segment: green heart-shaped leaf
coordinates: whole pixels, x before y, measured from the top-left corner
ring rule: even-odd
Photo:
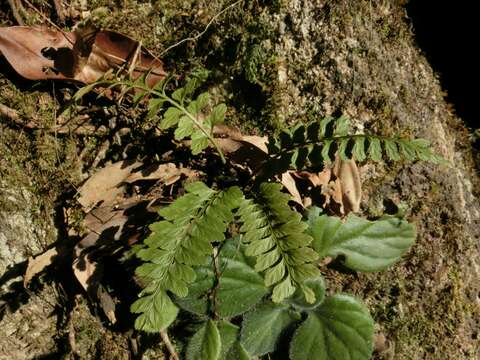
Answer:
[[[365,272],[382,270],[399,260],[414,242],[416,235],[414,226],[405,221],[395,217],[387,217],[374,221],[369,221],[353,215],[349,216],[344,224],[338,217],[323,216],[310,216],[309,221],[309,227],[307,231],[314,239],[311,245],[319,254],[322,259],[327,256],[336,257],[341,255],[345,257],[344,264],[351,269]]]
[[[241,343],[245,348],[249,354],[253,356],[266,354],[275,350],[277,343],[283,331],[290,325],[296,321],[300,320],[300,315],[292,310],[288,306],[271,303],[265,303],[245,315],[242,325],[241,336]]]
[[[239,315],[247,311],[257,303],[267,294],[268,290],[265,286],[263,278],[245,262],[245,258],[240,251],[230,244],[225,244],[220,253],[220,266],[221,278],[215,290],[216,301],[215,304],[215,312],[222,317],[231,317]],[[196,267],[196,279],[194,283],[190,285],[188,295],[184,298],[175,298],[176,303],[183,309],[196,314],[206,314],[211,310],[212,302],[209,296],[215,287],[215,278],[212,264],[208,266]]]
[[[220,356],[221,346],[221,339],[219,331],[214,321],[208,319],[200,328],[190,340],[187,347],[186,356],[186,360],[195,360],[199,359],[206,360],[218,360]]]
[[[292,360],[343,360],[347,359],[364,360],[370,359],[373,348],[373,340],[374,322],[365,306],[352,297],[345,295],[337,295],[326,298],[322,304],[309,314],[307,319],[296,330],[290,346],[290,356]]]

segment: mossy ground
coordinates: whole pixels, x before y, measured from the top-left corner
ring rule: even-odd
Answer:
[[[330,289],[354,293],[368,304],[377,323],[378,332],[387,339],[374,356],[379,359],[474,359],[479,350],[478,332],[479,310],[478,305],[479,281],[468,276],[473,266],[472,254],[478,254],[478,233],[470,216],[478,206],[471,194],[460,193],[472,186],[459,180],[477,184],[466,131],[445,104],[433,73],[415,46],[402,9],[396,2],[373,1],[308,2],[302,1],[254,0],[242,2],[213,22],[206,32],[195,41],[188,41],[161,55],[168,71],[182,77],[197,67],[207,68],[212,74],[204,87],[229,106],[229,122],[253,133],[272,132],[288,124],[332,114],[344,113],[352,119],[356,128],[387,135],[398,134],[428,137],[456,168],[453,176],[449,170],[422,164],[388,164],[363,169],[365,196],[362,205],[363,214],[374,218],[402,203],[408,207],[407,218],[417,223],[419,240],[402,262],[380,274],[342,274],[325,269]],[[50,131],[63,96],[72,92],[72,87],[56,83],[29,83],[1,73],[0,102],[18,110],[22,118],[33,119],[41,130],[22,129],[3,119],[0,125],[0,174],[10,187],[25,187],[34,194],[40,210],[35,218],[54,218],[57,204],[70,200],[95,156],[79,157],[85,147],[94,155],[105,139],[98,136],[56,135]],[[210,1],[126,1],[116,2],[97,0],[76,11],[90,11],[102,7],[108,9],[108,15],[98,16],[95,21],[107,28],[119,31],[139,40],[155,54],[161,54],[170,46],[202,32],[212,18],[231,2],[222,0]],[[90,310],[82,305],[76,309],[85,315],[73,316],[76,339],[83,358],[122,358],[129,350],[130,333],[103,325],[90,315]],[[118,144],[110,147],[105,158],[96,165],[118,158],[123,146]],[[143,127],[132,117],[130,124],[139,130],[126,140],[139,144]],[[59,353],[68,336],[64,329],[58,329],[59,340],[51,353]],[[46,1],[33,1],[39,10],[56,19]],[[30,9],[27,23],[42,23],[38,14]],[[7,26],[12,18],[3,4],[1,22]],[[160,340],[149,338],[149,345]]]

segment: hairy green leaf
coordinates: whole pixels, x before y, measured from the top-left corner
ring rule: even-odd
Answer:
[[[219,331],[215,322],[211,320],[207,320],[193,336],[190,340],[187,347],[186,356],[186,360],[196,360],[200,359],[205,360],[216,360],[220,359],[221,347],[222,345]]]
[[[322,258],[327,256],[336,257],[340,255],[344,257],[344,264],[351,269],[361,271],[377,271],[382,270],[399,260],[414,242],[416,237],[414,226],[405,221],[395,217],[385,217],[375,221],[369,221],[353,215],[348,216],[344,224],[339,218],[325,215],[313,216],[309,219],[309,227],[308,232],[313,238],[312,246]]]
[[[212,126],[217,125],[223,123],[225,118],[225,114],[227,110],[227,108],[225,104],[219,104],[213,108],[210,118],[210,122]]]
[[[219,265],[221,273],[221,277],[217,287],[215,287],[216,283],[213,265],[203,266],[196,268],[196,281],[190,285],[188,297],[182,298],[177,298],[176,302],[181,308],[193,313],[200,314],[207,314],[212,311],[223,317],[230,317],[239,315],[247,311],[260,301],[268,291],[263,282],[263,278],[247,264],[242,254],[232,246],[229,240],[220,251],[219,260]],[[216,308],[212,309],[213,304],[209,296],[215,290],[216,303],[215,304]],[[241,297],[242,301],[238,301]]]
[[[169,107],[166,111],[163,116],[163,118],[160,124],[160,128],[163,129],[167,129],[172,127],[176,125],[179,121],[182,114],[181,110],[175,107]]]
[[[274,351],[283,331],[289,326],[301,319],[300,315],[292,310],[287,306],[273,303],[264,303],[245,315],[242,323],[241,336],[241,343],[250,355],[255,356],[259,356]]]
[[[313,359],[324,360],[343,360],[347,359],[366,360],[370,359],[373,349],[373,340],[374,322],[365,306],[352,297],[345,295],[336,295],[327,298],[319,307],[309,313],[308,317],[295,332],[290,347],[290,359],[295,360],[309,360]]]
[[[220,353],[219,360],[231,360],[228,356],[234,344],[237,340],[239,332],[239,327],[227,321],[223,320],[217,324],[221,340],[221,344],[222,344]]]
[[[324,300],[325,296],[325,283],[323,277],[319,275],[319,277],[306,280],[304,284],[309,290],[305,291],[298,289],[291,298],[286,299],[286,303],[290,304],[302,311],[306,310],[310,310],[315,308],[319,306]],[[316,301],[312,303],[307,300],[307,296],[312,296]],[[313,292],[313,295],[309,294],[308,291]]]
[[[250,360],[252,359],[242,344],[238,341],[236,341],[232,346],[225,360]]]
[[[318,256],[309,246],[313,238],[304,233],[307,226],[301,219],[301,215],[290,208],[288,204],[290,196],[281,192],[282,185],[277,183],[261,183],[257,198],[243,201],[238,213],[243,224],[240,229],[243,234],[243,241],[246,245],[245,251],[246,255],[256,257],[255,271],[264,272],[265,286],[273,286],[272,301],[279,302],[292,295],[299,285],[309,278],[319,276],[319,271],[314,262]],[[314,299],[309,298],[313,303]]]

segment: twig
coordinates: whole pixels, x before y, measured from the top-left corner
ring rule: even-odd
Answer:
[[[59,26],[54,23],[37,8],[28,0],[22,0],[24,1],[38,14],[46,21],[51,25],[54,27],[63,34],[64,34],[64,32]],[[71,40],[66,37],[69,42],[71,42]]]
[[[87,115],[80,115],[72,119],[72,122],[81,122],[71,125],[62,117],[60,115],[57,120],[64,125],[58,125],[48,128],[39,126],[34,121],[27,122],[21,117],[17,111],[2,104],[0,104],[0,115],[14,123],[16,125],[24,129],[37,130],[43,130],[51,133],[62,134],[67,134],[72,133],[78,135],[95,135],[100,136],[108,134],[109,130],[103,125],[98,127],[90,124],[85,124],[91,117]]]
[[[12,13],[14,17],[18,24],[22,26],[25,24],[22,17],[19,12],[19,7],[21,7],[21,3],[20,3],[16,0],[8,0],[8,2],[12,11]]]
[[[18,124],[22,124],[21,118],[20,117],[17,111],[6,106],[2,104],[0,104],[0,115],[1,115]]]
[[[161,330],[160,333],[160,335],[171,356],[171,359],[175,360],[179,360],[179,357],[173,345],[170,340],[170,339],[166,330]]]
[[[65,15],[63,9],[63,4],[61,0],[54,0],[54,4],[56,13],[60,21],[63,23],[65,22]]]
[[[195,41],[197,40],[207,32],[209,28],[215,20],[227,11],[232,8],[241,3],[244,0],[239,0],[234,3],[228,6],[222,10],[214,16],[211,19],[206,26],[203,31],[196,35],[197,36],[185,38],[178,42],[170,46],[161,53],[160,56],[162,56],[169,51],[185,42],[190,41]]]

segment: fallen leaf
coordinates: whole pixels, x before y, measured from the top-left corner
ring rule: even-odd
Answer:
[[[293,200],[297,203],[301,205],[303,207],[304,205],[302,201],[302,198],[297,188],[296,183],[290,172],[286,172],[281,175],[281,182],[292,196]]]
[[[56,248],[52,248],[34,258],[29,256],[27,268],[24,276],[24,280],[23,284],[25,288],[27,287],[34,276],[42,272],[47,266],[51,265],[54,257],[58,255],[58,252]]]
[[[100,306],[107,317],[111,323],[111,324],[115,324],[117,320],[115,314],[115,303],[109,293],[105,290],[103,286],[99,286],[98,288],[97,295],[98,300],[99,298]]]
[[[102,273],[102,267],[95,258],[96,253],[101,245],[105,246],[114,240],[119,239],[122,234],[124,226],[128,219],[123,213],[123,211],[116,211],[110,220],[106,223],[99,227],[98,231],[92,231],[81,240],[74,248],[74,259],[72,264],[72,268],[75,276],[86,292],[92,296],[96,296]]]
[[[172,163],[166,163],[164,164],[154,164],[144,169],[134,172],[129,176],[125,180],[126,183],[133,183],[137,181],[144,180],[157,180],[162,182],[166,185],[170,185],[174,183],[180,179],[182,174],[189,178],[194,178],[199,176],[199,172],[188,168],[178,167]]]
[[[124,160],[114,163],[103,168],[91,176],[81,187],[78,191],[80,195],[78,199],[79,203],[83,206],[86,212],[88,212],[101,201],[102,206],[113,204],[118,196],[124,193],[124,182],[130,175],[134,169],[139,167],[142,163],[138,162]]]
[[[268,150],[267,146],[268,138],[266,137],[242,135],[240,131],[235,128],[229,127],[223,125],[214,128],[214,134],[218,136],[228,136],[228,138],[217,138],[216,141],[222,151],[232,157],[236,162],[243,163],[248,163],[249,166],[256,174],[260,169],[261,171],[265,161],[268,161]],[[293,200],[302,206],[304,206],[301,196],[297,188],[295,180],[292,176],[290,171],[281,174],[281,182],[287,190],[292,196]]]
[[[95,279],[94,275],[95,273],[97,278],[101,276],[97,270],[97,262],[93,260],[91,254],[86,254],[79,258],[74,261],[73,266],[74,275],[85,290],[90,294],[92,293],[91,288],[95,288],[99,281]]]
[[[109,70],[123,69],[131,72],[132,77],[136,78],[147,72],[146,84],[152,87],[166,77],[166,73],[163,69],[163,63],[149,54],[145,48],[141,47],[140,43],[124,35],[112,31],[104,30],[86,32],[63,32],[42,27],[14,26],[0,28],[0,52],[20,75],[31,80],[39,80],[52,79],[76,81],[89,84],[96,81]]]
[[[312,184],[314,188],[319,188],[321,193],[325,198],[322,207],[332,207],[335,203],[340,214],[345,215],[352,211],[355,212],[359,211],[362,193],[361,182],[357,166],[354,160],[343,160],[337,155],[334,163],[325,167],[323,171],[318,173],[311,173],[307,171],[298,171],[293,173],[296,177],[308,180]]]
[[[358,168],[354,160],[341,160],[341,162],[338,173],[338,177],[342,185],[342,200],[345,212],[347,213],[351,211],[355,212],[359,212],[362,193],[361,182],[359,173]]]

